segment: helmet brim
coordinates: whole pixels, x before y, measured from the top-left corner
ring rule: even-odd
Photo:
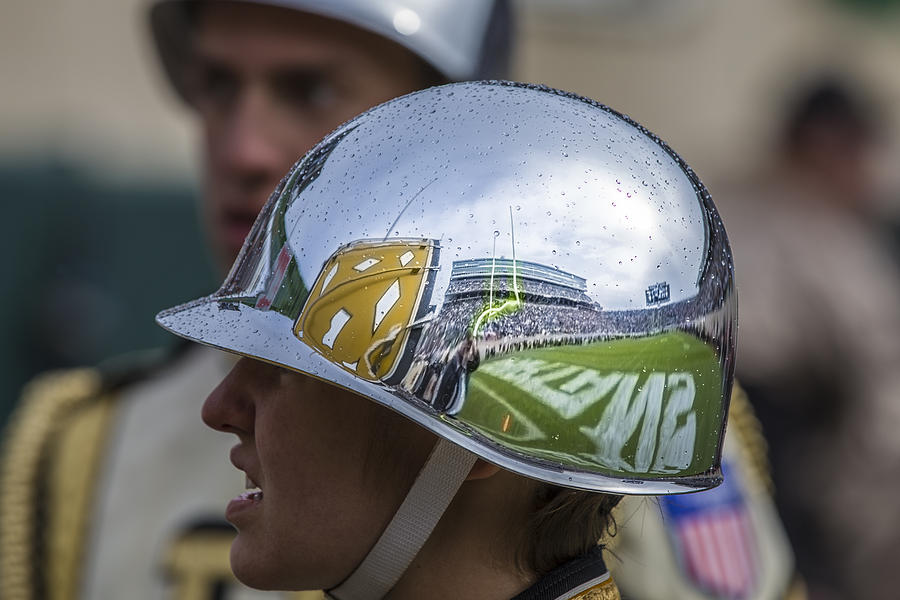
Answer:
[[[436,434],[469,450],[491,463],[525,476],[572,488],[633,495],[656,495],[694,492],[714,487],[722,481],[719,467],[694,477],[680,477],[676,480],[644,479],[615,477],[569,468],[533,457],[518,456],[469,428],[413,399],[403,399],[380,385],[355,376],[335,365],[291,333],[293,324],[289,318],[275,311],[263,311],[246,305],[223,302],[215,296],[208,296],[161,312],[156,319],[159,325],[180,337],[238,355],[265,362],[322,380],[374,401],[401,414]]]

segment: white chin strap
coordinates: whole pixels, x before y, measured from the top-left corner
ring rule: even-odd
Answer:
[[[326,592],[326,597],[336,600],[374,600],[382,598],[393,588],[426,541],[470,471],[477,458],[474,454],[443,439],[439,439],[403,502],[378,540],[354,572],[338,586]]]

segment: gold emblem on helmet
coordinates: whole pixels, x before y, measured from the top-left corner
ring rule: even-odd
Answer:
[[[427,309],[426,296],[430,296],[430,286],[437,263],[438,247],[433,239],[391,239],[382,241],[356,241],[340,248],[326,261],[294,326],[295,335],[334,363],[367,380],[385,380],[393,375],[404,356],[412,325],[420,321]]]

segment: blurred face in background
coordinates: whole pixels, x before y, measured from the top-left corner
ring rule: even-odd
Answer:
[[[887,150],[877,109],[865,95],[850,83],[829,78],[818,83],[798,97],[788,113],[784,126],[784,149],[785,165],[802,184],[813,191],[811,198],[820,203],[824,202],[839,210],[866,211],[882,191],[883,179],[881,162]]]
[[[809,125],[806,129],[804,138],[795,153],[795,158],[808,173],[809,177],[814,180],[823,188],[822,199],[831,201],[846,209],[865,210],[877,194],[879,156],[884,151],[876,137],[862,127],[839,121],[831,122],[824,120]]]
[[[373,34],[333,20],[281,8],[229,2],[205,5],[198,16],[194,45],[195,60],[190,74],[190,98],[201,119],[205,140],[205,169],[204,218],[219,263],[226,267],[234,260],[260,209],[288,169],[323,136],[348,119],[381,102],[426,86],[426,67],[416,56],[398,45]]]

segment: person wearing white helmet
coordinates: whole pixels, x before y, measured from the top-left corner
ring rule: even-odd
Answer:
[[[6,599],[65,598],[172,598],[204,600],[261,596],[238,585],[228,567],[227,548],[234,533],[221,517],[220,500],[240,482],[217,460],[226,444],[198,423],[199,401],[232,365],[217,353],[184,346],[164,356],[125,357],[96,369],[73,370],[42,375],[27,388],[16,417],[6,433],[0,493],[0,596]],[[149,7],[152,38],[175,90],[194,110],[203,135],[204,181],[202,211],[208,240],[223,270],[233,261],[255,217],[283,173],[324,134],[361,111],[396,96],[446,81],[502,75],[508,57],[511,23],[507,1],[449,0],[324,0],[220,1],[162,0]]]
[[[496,77],[505,74],[509,55],[510,19],[507,1],[459,0],[453,2],[417,0],[391,2],[360,0],[193,1],[165,0],[154,5],[150,13],[153,35],[164,67],[177,93],[197,111],[204,132],[205,186],[204,216],[218,260],[227,265],[233,260],[257,214],[280,177],[310,146],[341,122],[374,105],[411,91],[450,81]]]
[[[721,484],[720,462],[733,375],[737,310],[731,252],[721,219],[699,178],[664,142],[628,118],[585,98],[539,86],[484,80],[430,88],[379,105],[333,131],[287,173],[261,213],[228,277],[217,293],[159,313],[158,323],[182,337],[244,356],[206,401],[202,418],[211,428],[237,437],[229,459],[246,477],[247,490],[228,503],[226,517],[239,531],[231,550],[231,565],[240,580],[259,589],[323,589],[334,600],[437,598],[610,600],[620,598],[598,544],[611,526],[610,511],[622,495],[681,495]]]

